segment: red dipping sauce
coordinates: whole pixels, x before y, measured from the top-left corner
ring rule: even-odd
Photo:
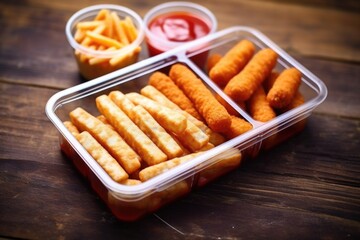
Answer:
[[[174,46],[200,38],[205,36],[209,33],[211,28],[209,23],[199,17],[187,12],[175,12],[173,13],[165,14],[157,17],[150,22],[148,26],[150,32],[162,40],[168,41],[173,43],[164,44],[162,41],[157,41],[154,39],[148,39],[148,44],[150,55],[155,55],[163,52],[172,48],[171,44]]]

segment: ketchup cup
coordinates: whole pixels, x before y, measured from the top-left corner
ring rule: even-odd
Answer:
[[[188,42],[204,37],[215,32],[217,27],[217,21],[213,13],[203,6],[194,3],[184,2],[170,2],[161,4],[151,9],[144,17],[145,33],[149,56],[153,56],[159,54]]]

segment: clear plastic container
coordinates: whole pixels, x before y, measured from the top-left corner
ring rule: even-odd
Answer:
[[[74,52],[74,56],[80,73],[85,79],[90,80],[135,63],[138,59],[145,33],[143,22],[140,16],[135,12],[128,8],[119,5],[103,4],[83,8],[71,16],[66,25],[65,31],[68,41]],[[103,9],[116,13],[121,21],[128,17],[137,30],[137,37],[129,43],[119,49],[113,50],[102,50],[92,49],[91,46],[86,46],[79,43],[75,38],[77,27],[76,27],[79,22],[89,21],[93,21],[98,14]]]
[[[154,57],[142,61],[104,76],[59,92],[50,98],[46,106],[46,114],[60,132],[60,143],[61,149],[88,180],[93,188],[108,206],[115,216],[122,220],[129,221],[134,221],[189,193],[193,189],[204,186],[218,177],[240,166],[242,161],[256,157],[259,152],[268,149],[292,136],[303,129],[306,118],[311,114],[312,110],[326,98],[327,88],[319,79],[260,32],[251,28],[238,26],[226,29]],[[243,118],[253,125],[253,129],[245,133],[223,143],[186,163],[182,164],[138,185],[126,186],[113,181],[109,176],[89,154],[62,123],[70,118],[68,113],[80,105],[96,116],[98,113],[95,104],[95,98],[100,95],[116,89],[125,93],[133,91],[137,92],[148,83],[149,76],[156,71],[168,72],[170,66],[179,62],[185,64],[202,79],[204,84],[215,94],[217,94],[230,104]],[[274,119],[264,123],[256,121],[228,97],[208,77],[206,71],[191,59],[205,51],[223,54],[242,39],[248,39],[256,45],[257,50],[268,47],[273,49],[279,56],[275,69],[280,71],[286,68],[295,67],[302,73],[302,81],[300,90],[305,99],[305,103],[293,109],[279,115]],[[188,53],[187,49],[196,47],[203,46],[195,52]]]
[[[186,2],[168,2],[159,5],[151,9],[144,17],[145,32],[149,55],[153,56],[164,52],[179,46],[192,40],[187,39],[189,35],[198,35],[194,33],[191,34],[185,30],[197,32],[197,28],[201,29],[201,25],[195,25],[192,21],[205,24],[207,27],[208,32],[205,34],[206,31],[200,31],[199,36],[202,35],[211,34],[215,32],[217,28],[217,20],[213,13],[203,6],[194,3]],[[149,26],[160,17],[162,18],[160,28],[162,29],[158,34],[152,31]],[[166,33],[166,28],[173,35],[174,39],[170,40],[168,35]],[[184,34],[177,34],[173,32],[180,29],[186,33]],[[168,17],[174,17],[175,20],[171,20],[170,24],[166,24]],[[185,39],[181,40],[179,37],[184,36],[185,34]],[[185,18],[189,16],[192,18]],[[194,27],[191,27],[193,23]]]

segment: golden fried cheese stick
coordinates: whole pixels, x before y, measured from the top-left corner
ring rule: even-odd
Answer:
[[[230,127],[224,134],[228,140],[236,137],[252,129],[253,128],[252,124],[251,124],[243,119],[235,116],[231,116],[231,118],[232,122]]]
[[[155,72],[150,76],[149,80],[149,84],[157,89],[165,95],[165,96],[182,109],[190,114],[194,117],[201,121],[203,120],[201,116],[195,108],[193,103],[191,101],[183,92],[173,81],[173,80],[166,75],[166,74],[159,72]]]
[[[276,113],[270,105],[266,97],[266,94],[262,85],[261,84],[258,88],[250,98],[248,101],[248,108],[249,112],[253,119],[258,120],[256,121],[266,122],[276,117]]]
[[[304,104],[305,100],[302,94],[298,91],[297,92],[295,95],[295,96],[290,104],[279,110],[282,112],[285,112],[289,110],[293,109],[303,104]]]
[[[74,110],[70,112],[70,118],[76,127],[82,131],[87,131],[115,158],[126,171],[126,172],[130,174],[139,169],[141,165],[140,162],[141,160],[139,156],[121,137],[117,132],[110,128],[98,119],[83,109],[79,107]]]
[[[156,120],[140,105],[135,106],[133,102],[127,98],[124,94],[119,91],[112,91],[109,95],[110,99],[128,115],[131,119],[144,133],[148,135],[155,144],[167,155],[169,159],[180,156],[184,153],[183,152],[179,145],[176,142]]]
[[[206,68],[209,73],[211,69],[220,61],[223,56],[221,54],[217,53],[214,53],[210,55],[207,60]]]
[[[210,79],[216,83],[221,88],[225,87],[228,82],[237,74],[241,71],[251,58],[255,51],[255,47],[252,42],[246,40],[242,40],[229,50],[209,72]]]
[[[139,176],[140,180],[143,182],[148,180],[175,167],[181,164],[191,160],[196,157],[204,153],[202,152],[197,152],[199,153],[194,153],[181,157],[172,159],[162,163],[156,164],[157,165],[147,167],[140,171]]]
[[[96,98],[96,103],[97,107],[102,114],[106,117],[111,124],[125,140],[140,156],[148,165],[153,165],[167,160],[167,156],[153,143],[149,137],[142,132],[136,124],[132,122],[130,118],[106,95],[102,95]]]
[[[261,49],[258,53],[257,52],[254,56],[239,74],[238,74],[231,79],[224,89],[224,92],[235,101],[247,101],[250,97],[262,83],[270,74],[272,70],[275,66],[277,61],[277,54],[271,48]]]
[[[184,132],[187,126],[187,120],[185,116],[169,108],[163,106],[152,100],[137,93],[133,92],[131,93],[127,93],[126,96],[133,102],[137,105],[142,105],[156,120],[162,127],[177,134]]]
[[[99,164],[109,175],[111,178],[117,182],[125,181],[128,177],[128,175],[125,171],[120,165],[101,145],[101,144],[96,141],[96,139],[91,136],[91,134],[86,131],[85,131],[75,136],[81,144],[89,153]]]
[[[231,124],[231,120],[230,116],[226,110],[224,106],[219,103],[211,92],[197,76],[187,67],[181,64],[174,64],[170,70],[169,76],[189,98],[194,104],[196,108],[205,120],[208,125],[213,131],[218,132],[222,132],[227,131]]]
[[[301,72],[295,68],[288,68],[281,72],[274,83],[272,87],[268,92],[267,99],[272,107],[279,109],[284,107],[290,104],[296,93],[301,83]]]
[[[201,121],[194,117],[190,114],[187,112],[183,110],[169,99],[162,93],[154,87],[150,85],[148,85],[141,89],[141,94],[159,103],[160,104],[170,108],[174,110],[176,110],[183,114],[187,119],[196,125],[202,131],[209,136],[209,142],[215,145],[216,146],[224,142],[225,141],[224,137],[220,134],[213,131]]]

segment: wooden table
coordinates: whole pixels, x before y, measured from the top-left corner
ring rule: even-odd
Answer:
[[[205,187],[196,191],[137,222],[125,223],[116,219],[66,157],[59,151],[58,132],[45,115],[44,108],[47,101],[54,93],[82,82],[64,33],[65,23],[74,12],[84,7],[103,2],[94,0],[83,1],[1,0],[0,5],[0,160],[0,237],[15,239],[229,239],[358,239],[360,232],[360,70],[360,4],[357,0],[339,1],[315,1],[277,0],[265,1],[225,0],[197,1],[212,11],[218,18],[220,29],[236,25],[247,25],[260,30],[326,83],[329,91],[326,101],[313,112],[304,131],[282,144]],[[120,3],[136,11],[142,16],[152,7],[162,2],[157,0],[137,1],[118,1],[108,0],[107,3]]]

